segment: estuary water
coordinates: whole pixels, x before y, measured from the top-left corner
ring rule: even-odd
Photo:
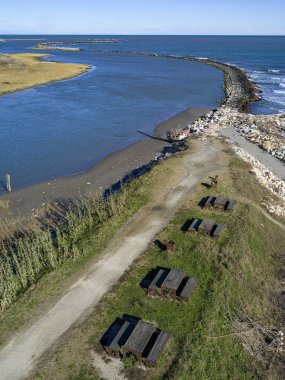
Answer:
[[[194,62],[130,55],[117,55],[106,52],[97,53],[97,49],[136,51],[205,57],[231,63],[245,69],[263,90],[263,100],[253,105],[253,113],[272,113],[285,111],[284,81],[285,77],[285,53],[284,49],[285,37],[251,37],[121,36],[0,36],[0,52],[5,53],[28,52],[38,52],[30,49],[40,42],[65,42],[66,46],[80,48],[84,51],[38,51],[52,54],[51,59],[63,62],[87,63],[94,68],[88,73],[73,79],[42,86],[12,94],[1,96],[0,101],[0,175],[2,179],[6,172],[11,174],[13,189],[60,176],[73,175],[83,171],[110,153],[140,139],[137,129],[151,134],[158,123],[189,107],[216,108],[223,97],[223,76],[220,71],[210,66]],[[90,42],[96,38],[114,38],[117,42],[95,44]],[[78,43],[72,45],[67,44],[73,41]]]

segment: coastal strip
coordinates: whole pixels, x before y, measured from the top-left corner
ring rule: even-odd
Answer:
[[[10,220],[20,216],[25,217],[38,215],[39,209],[44,207],[49,203],[59,198],[72,198],[86,194],[95,193],[110,188],[115,184],[119,182],[126,176],[132,173],[136,176],[144,172],[144,168],[152,162],[157,163],[162,159],[169,156],[168,150],[172,148],[172,144],[156,139],[146,138],[143,140],[132,144],[116,151],[104,158],[84,172],[80,174],[72,175],[53,179],[15,190],[10,193],[2,194],[0,198],[4,203],[9,202],[9,209],[0,210],[0,216],[4,219]],[[164,137],[167,131],[173,129],[178,125],[187,125],[193,122],[210,111],[207,109],[199,109],[189,108],[160,123],[156,128],[155,136],[160,137]]]
[[[220,108],[211,113],[209,117],[203,118],[193,126],[199,130],[210,127],[220,129],[231,127],[235,130],[249,141],[259,146],[260,148],[285,163],[285,114],[261,115],[254,115],[250,113],[250,106],[252,102],[259,101],[261,91],[242,69],[232,65],[204,58],[200,58],[189,56],[182,56],[141,52],[100,50],[95,51],[116,54],[128,54],[162,58],[195,61],[213,66],[223,71],[224,75],[224,85],[225,97]],[[193,127],[190,125],[184,129],[182,137],[186,138]]]
[[[147,218],[141,219],[141,213],[136,214],[136,219],[132,219],[129,225],[131,230],[120,231],[120,241],[116,240],[106,249],[105,254],[93,267],[70,288],[65,295],[28,329],[19,334],[5,346],[1,352],[1,363],[3,376],[8,379],[17,378],[29,374],[39,356],[55,343],[60,336],[76,323],[81,321],[88,316],[100,299],[122,275],[146,248],[149,243],[166,224],[171,218],[171,213],[176,212],[183,199],[194,190],[194,186],[199,184],[211,175],[225,166],[225,162],[221,154],[222,150],[213,140],[201,138],[197,141],[199,146],[184,159],[183,164],[176,164],[175,169],[171,171],[172,176],[178,169],[187,170],[180,181],[173,181],[170,175],[165,195],[161,192],[157,192],[161,197],[156,204],[151,204],[143,210]],[[227,90],[228,94],[224,104],[218,109],[210,112],[189,124],[181,131],[182,139],[191,137],[192,133],[200,133],[205,130],[209,134],[213,131],[219,132],[222,125],[228,124],[228,120],[235,122],[243,117],[246,103],[250,94],[245,88],[243,93],[248,95],[244,102],[239,91],[237,95],[233,91],[235,84],[241,80],[233,75],[229,77],[228,82],[232,82]],[[249,223],[251,213],[248,216],[248,209],[244,209],[236,224],[243,225],[243,218],[246,214],[245,222]],[[246,181],[247,168],[242,179]],[[126,261],[126,252],[132,253]],[[239,229],[234,232],[239,237]],[[246,250],[251,252],[246,243]],[[258,287],[247,286],[251,288],[257,289]],[[154,179],[157,183],[158,176]],[[239,284],[243,282],[238,279]],[[98,293],[93,291],[99,289]],[[157,169],[164,166],[160,165]]]
[[[200,132],[204,130],[217,131],[227,127],[238,131],[243,125],[255,126],[255,130],[264,133],[269,122],[271,126],[271,139],[277,140],[280,148],[272,151],[273,155],[281,159],[284,157],[283,140],[280,132],[285,126],[285,118],[281,115],[274,115],[266,116],[249,114],[251,102],[258,100],[260,91],[243,70],[231,65],[206,59],[187,56],[179,56],[138,52],[113,51],[105,50],[95,50],[99,52],[118,54],[131,54],[172,59],[180,59],[194,61],[214,66],[223,71],[225,79],[225,97],[220,108],[212,111],[206,110],[194,110],[189,109],[177,115],[157,128],[157,136],[165,138],[166,131],[174,130],[177,124],[185,125],[182,131],[176,131],[175,139],[188,139],[192,132]],[[168,144],[159,140],[146,139],[114,153],[102,160],[85,173],[52,180],[17,190],[12,193],[1,196],[4,202],[10,200],[10,212],[9,217],[14,217],[15,213],[23,215],[35,214],[40,207],[60,197],[73,197],[79,194],[86,194],[111,187],[132,171],[142,169],[152,161],[166,155],[161,153]],[[275,138],[272,132],[276,128]]]

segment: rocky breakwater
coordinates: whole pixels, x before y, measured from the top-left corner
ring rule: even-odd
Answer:
[[[236,126],[238,132],[245,138],[249,141],[257,145],[268,153],[282,161],[285,162],[285,114],[283,115],[261,116],[255,116],[249,115],[243,122]]]
[[[257,145],[262,149],[285,163],[285,114],[269,115],[254,115],[247,112],[252,101],[258,100],[260,91],[255,86],[247,77],[245,73],[237,68],[233,68],[228,65],[220,64],[222,69],[225,73],[225,99],[221,107],[210,112],[186,127],[181,131],[176,131],[172,132],[174,137],[179,140],[188,138],[193,134],[207,135],[218,134],[221,129],[225,128],[232,127],[245,138],[249,141]],[[271,199],[267,199],[263,205],[267,210],[280,216],[285,218],[285,210],[284,206],[285,198],[285,183],[284,178],[279,178],[253,156],[230,142],[233,150],[241,159],[252,164],[253,170],[259,182],[282,200],[281,204]]]
[[[210,112],[193,123],[187,126],[181,131],[175,133],[175,139],[185,139],[194,134],[203,136],[219,134],[220,129],[228,127],[235,127],[245,138],[284,162],[285,160],[285,138],[284,134],[285,122],[285,115],[253,115],[240,112],[233,108],[223,105],[218,109]],[[285,218],[285,209],[284,205],[285,199],[285,183],[284,179],[277,176],[253,156],[238,146],[229,141],[232,149],[242,160],[252,164],[252,171],[256,176],[259,182],[282,200],[281,204],[270,198],[266,199],[261,205],[267,209],[270,213],[274,213]],[[284,168],[284,176],[285,178],[285,166]]]
[[[185,128],[191,132],[200,132],[207,128],[211,132],[228,127],[232,127],[236,128],[237,132],[249,141],[255,144],[268,153],[282,161],[285,162],[285,114],[279,115],[256,115],[241,113],[236,110],[226,106],[212,112],[201,118],[194,123]]]

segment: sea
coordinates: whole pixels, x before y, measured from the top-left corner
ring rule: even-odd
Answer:
[[[153,134],[156,125],[188,107],[199,107],[212,109],[218,107],[224,95],[222,73],[216,68],[196,62],[123,54],[111,54],[113,50],[179,55],[188,55],[218,60],[235,65],[245,70],[262,91],[262,101],[252,104],[252,112],[256,114],[268,114],[285,112],[285,37],[263,36],[93,36],[54,36],[0,35],[0,53],[38,52],[52,54],[46,59],[62,62],[85,63],[91,65],[92,69],[87,73],[72,79],[41,86],[0,97],[0,193],[4,191],[4,175],[10,173],[13,188],[19,188],[50,179],[81,173],[109,154],[141,139],[143,135],[137,134],[138,130]],[[61,46],[75,47],[83,50],[79,51],[46,50],[36,51],[32,49],[40,42],[62,42]],[[115,40],[108,43],[92,43],[96,39],[102,40],[109,39]]]

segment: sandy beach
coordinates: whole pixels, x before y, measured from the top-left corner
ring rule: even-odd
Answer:
[[[145,139],[113,153],[100,161],[87,171],[77,175],[72,175],[51,180],[13,191],[9,194],[2,195],[0,199],[4,201],[9,201],[9,210],[0,211],[1,218],[11,218],[31,215],[36,214],[38,209],[50,202],[60,198],[71,198],[92,192],[101,191],[108,188],[125,176],[129,172],[146,164],[153,159],[160,153],[165,146],[170,145],[163,141],[150,138]],[[182,128],[208,112],[210,110],[188,108],[169,119],[161,123],[155,128],[155,137],[165,137],[166,132],[171,129]]]

